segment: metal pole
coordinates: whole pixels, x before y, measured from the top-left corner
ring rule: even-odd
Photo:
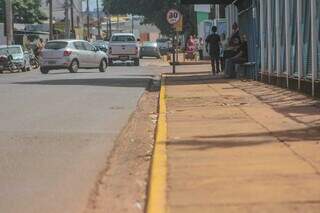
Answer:
[[[317,42],[318,38],[317,37],[317,33],[319,29],[317,26],[317,22],[316,20],[317,16],[317,12],[316,5],[317,4],[316,0],[311,0],[311,29],[312,55],[312,96],[315,96],[315,81],[317,77],[317,71],[318,67],[317,62]]]
[[[99,0],[96,0],[97,14],[97,20],[98,28],[97,26],[98,30],[98,36],[100,39],[101,33],[101,28],[100,19],[99,4]]]
[[[264,0],[260,0],[260,35],[261,41],[260,45],[261,57],[261,82],[263,79],[263,75],[265,71],[266,66],[265,65],[265,55],[266,51],[265,46],[265,38],[266,40],[265,33],[265,17],[266,17],[264,13],[265,8],[264,7]]]
[[[271,0],[268,0],[267,3],[267,17],[268,37],[268,81],[269,85],[271,83],[272,65],[272,15]]]
[[[49,32],[50,30],[49,35],[49,40],[53,40],[53,9],[52,0],[49,0]]]
[[[175,35],[173,35],[173,54],[172,65],[172,69],[174,75],[176,72],[176,42]]]
[[[132,16],[132,31],[131,29],[132,33],[134,33],[134,23],[133,14]]]
[[[13,42],[13,16],[12,5],[12,1],[10,0],[6,0],[6,10],[5,8],[6,14],[6,24],[7,40],[7,45],[11,45]]]
[[[70,37],[70,28],[69,13],[69,4],[68,0],[65,0],[65,36],[68,40]]]
[[[89,11],[90,13],[89,8],[89,0],[87,0],[87,39],[89,42],[90,38],[90,25],[89,27],[90,23],[90,19],[89,14],[90,16]]]
[[[75,38],[75,34],[74,21],[74,9],[73,11],[74,5],[74,1],[72,0],[70,0],[70,2],[71,6],[70,4],[71,10],[71,27],[72,37]]]
[[[298,42],[298,60],[298,88],[300,91],[301,87],[301,80],[303,68],[303,47],[303,40],[302,23],[302,0],[297,0],[297,24]]]
[[[286,63],[287,81],[287,88],[291,87],[290,86],[289,82],[289,78],[291,74],[291,60],[290,62],[291,56],[291,41],[290,24],[290,10],[289,3],[290,5],[290,0],[285,0],[285,20],[286,38]]]

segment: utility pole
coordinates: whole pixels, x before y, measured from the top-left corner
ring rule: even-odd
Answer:
[[[49,40],[53,40],[53,9],[52,0],[50,0],[48,1],[49,5]]]
[[[132,30],[131,30],[133,34],[134,32],[134,22],[133,13],[131,16],[132,21],[131,25],[132,23]]]
[[[99,0],[96,0],[97,14],[97,20],[98,28],[97,26],[98,30],[98,36],[100,39],[101,33],[101,26],[100,19],[99,4]]]
[[[12,5],[12,1],[10,0],[6,0],[6,5],[5,9],[6,17],[6,31],[7,41],[7,45],[11,45],[13,42],[13,16]]]
[[[90,25],[89,27],[90,23],[90,19],[89,14],[90,16],[89,12],[90,14],[89,5],[89,0],[87,0],[87,39],[89,42],[90,38]]]
[[[70,1],[71,6],[70,4],[71,9],[70,7],[71,15],[71,26],[72,38],[75,38],[75,34],[74,23],[74,9],[73,11],[74,6],[74,2],[75,1],[71,0]]]
[[[69,39],[70,37],[70,28],[69,13],[69,1],[67,0],[65,0],[65,38]]]

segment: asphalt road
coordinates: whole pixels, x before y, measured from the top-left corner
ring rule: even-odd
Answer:
[[[106,73],[100,73],[96,70],[79,70],[79,73],[71,74],[65,70],[53,71],[46,76],[34,71],[25,73],[0,74],[0,212],[9,213],[78,213],[83,211],[98,174],[103,170],[115,139],[127,122],[139,99],[152,78],[159,75],[159,62],[155,60],[143,60],[141,67],[127,66],[118,66],[110,67]]]

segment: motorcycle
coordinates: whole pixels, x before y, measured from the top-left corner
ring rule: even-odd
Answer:
[[[13,59],[12,55],[0,55],[0,72],[2,72],[6,70],[10,71],[11,72],[17,69],[17,65],[16,67],[15,65],[12,60],[13,60]]]
[[[34,69],[38,69],[40,66],[39,60],[38,59],[34,54],[33,52],[29,52],[30,64],[33,70]]]

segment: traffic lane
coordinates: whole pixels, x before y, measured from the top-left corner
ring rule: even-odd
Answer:
[[[55,71],[48,75],[42,75],[36,72],[6,76],[0,80],[0,98],[1,102],[0,111],[0,163],[1,167],[0,182],[0,202],[1,212],[69,212],[81,212],[84,208],[97,175],[104,167],[108,155],[113,146],[113,141],[127,121],[130,115],[134,110],[137,102],[152,77],[157,73],[146,67],[110,67],[108,73],[100,73],[92,71],[82,70],[77,74],[70,74],[63,70]],[[16,205],[11,205],[13,200]]]

